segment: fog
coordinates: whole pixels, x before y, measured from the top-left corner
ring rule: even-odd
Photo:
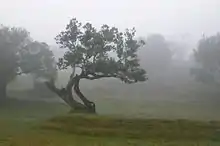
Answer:
[[[9,0],[5,1],[1,0],[0,8],[2,12],[0,15],[0,22],[5,25],[16,26],[20,26],[24,27],[31,32],[31,34],[35,39],[49,43],[51,45],[55,44],[54,37],[63,29],[70,18],[74,17],[83,22],[91,22],[98,27],[103,24],[107,24],[118,27],[122,29],[136,27],[139,36],[145,36],[149,33],[159,33],[171,37],[189,34],[194,40],[198,40],[203,33],[209,35],[217,32],[220,24],[218,17],[220,13],[219,6],[220,8],[220,1],[216,0],[165,0],[135,0],[137,1],[129,0],[114,0],[110,1],[104,0],[95,0],[91,1],[83,0],[37,0],[18,0],[20,1]]]
[[[220,146],[220,19],[220,0],[0,0],[0,130],[0,146],[92,146],[145,146],[181,146],[185,145],[204,146]]]
[[[191,103],[192,101],[201,104],[205,103],[204,109],[208,108],[220,100],[218,97],[220,93],[218,84],[209,84],[198,82],[191,73],[191,70],[198,67],[193,51],[199,47],[199,40],[206,36],[211,36],[219,33],[220,19],[220,0],[137,0],[113,0],[109,1],[105,0],[39,0],[21,0],[17,1],[11,0],[4,1],[0,0],[0,23],[7,26],[23,27],[29,31],[32,38],[38,41],[46,42],[50,47],[58,61],[65,51],[60,49],[56,43],[54,38],[64,29],[71,18],[75,18],[83,23],[89,22],[99,29],[102,24],[107,24],[119,28],[122,32],[127,28],[135,27],[137,33],[135,38],[142,39],[147,43],[138,52],[141,66],[145,69],[149,78],[146,82],[129,85],[115,79],[104,79],[93,81],[83,80],[82,85],[82,89],[86,95],[90,95],[89,99],[96,101],[101,101],[104,99],[123,99],[141,101],[159,101],[180,102]],[[42,95],[39,91],[36,92],[28,91],[34,89],[33,77],[30,75],[23,75],[15,78],[10,84],[8,90],[10,97],[15,97],[31,99],[28,96],[38,99],[40,95],[45,99],[51,100],[55,95],[44,86],[46,94]],[[61,87],[65,87],[67,83],[72,69],[58,72],[57,86]],[[53,98],[56,102],[60,98]],[[206,104],[211,102],[208,106]]]

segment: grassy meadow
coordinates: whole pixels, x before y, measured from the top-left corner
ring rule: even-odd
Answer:
[[[97,109],[97,115],[69,114],[69,109],[57,96],[45,97],[29,90],[23,90],[28,87],[33,88],[27,80],[21,79],[22,87],[18,82],[13,84],[8,92],[8,96],[16,98],[11,98],[6,105],[0,107],[0,146],[220,146],[220,113],[219,98],[220,92],[218,87],[207,86],[187,80],[186,77],[180,78],[184,75],[177,74],[176,80],[170,81],[172,77],[163,80],[155,81],[150,80],[144,84],[126,85],[116,81],[108,80],[87,82],[83,81],[81,85],[82,91],[90,100],[95,101]],[[62,77],[61,81],[65,82]]]
[[[161,103],[153,106],[150,102],[143,107],[143,102],[136,103],[116,101],[107,102],[97,103],[98,107],[98,115],[68,114],[69,109],[65,104],[54,102],[30,101],[23,101],[12,99],[9,103],[0,109],[0,146],[82,146],[147,146],[216,146],[220,145],[220,123],[216,122],[218,118],[218,114],[215,118],[212,110],[206,107],[199,107],[202,108],[207,108],[205,113],[199,113],[197,107],[193,110],[193,105],[189,105],[183,109],[184,106],[180,107],[176,106],[166,105],[166,103]],[[203,114],[207,117],[213,118],[213,120],[202,120],[202,116]],[[187,116],[187,111],[194,118],[184,117],[184,111]],[[137,113],[141,111],[146,111],[145,115]],[[147,117],[147,113],[151,113],[152,116]],[[169,116],[169,111],[177,111],[170,114]],[[125,114],[130,107],[129,114]],[[201,109],[201,111],[205,111],[205,109]],[[161,108],[160,113],[158,108]]]

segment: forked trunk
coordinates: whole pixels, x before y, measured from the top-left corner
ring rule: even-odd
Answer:
[[[87,99],[81,92],[79,88],[79,86],[80,76],[76,76],[72,78],[71,78],[68,83],[66,87],[67,88],[60,89],[56,88],[54,82],[47,82],[46,84],[49,89],[54,92],[67,104],[71,107],[71,112],[79,112],[94,113],[96,112],[95,108],[95,104]],[[82,100],[83,104],[77,101],[73,98],[72,90],[74,85],[74,90],[75,92],[79,97]]]
[[[75,92],[82,101],[86,107],[88,111],[88,112],[92,113],[96,113],[96,109],[95,104],[94,102],[90,101],[84,96],[80,90],[79,85],[80,79],[81,78],[76,76],[76,82],[75,80],[74,90]]]
[[[47,87],[52,91],[58,95],[65,103],[71,107],[71,110],[76,110],[84,108],[84,105],[83,105],[75,100],[74,99],[72,93],[71,88],[67,90],[66,88],[59,89],[55,86],[54,82],[46,82]]]

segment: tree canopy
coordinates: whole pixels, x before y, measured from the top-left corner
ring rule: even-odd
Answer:
[[[19,28],[10,28],[3,26],[1,26],[0,31],[0,73],[2,78],[3,76],[6,81],[7,82],[13,79],[16,75],[20,73],[19,66],[20,66],[19,62],[20,60],[19,56],[20,52],[29,42],[30,41],[29,34],[25,29]]]
[[[49,94],[48,89],[45,85],[44,82],[49,80],[52,78],[55,80],[57,77],[57,68],[55,58],[53,53],[50,49],[50,48],[46,43],[42,43],[38,42],[35,41],[30,44],[22,51],[21,56],[21,66],[22,70],[24,70],[28,72],[32,75],[34,87],[33,92],[34,90],[34,94],[36,94],[41,97],[41,96],[44,97],[53,96],[53,94]]]
[[[5,97],[6,97],[6,88],[8,83],[12,80],[18,75],[30,73],[38,74],[42,74],[43,72],[46,74],[49,67],[45,65],[47,61],[42,61],[42,54],[37,50],[40,48],[45,48],[46,44],[42,43],[36,42],[32,40],[28,31],[22,28],[11,27],[7,27],[2,25],[0,28],[0,95],[1,99]],[[52,56],[51,52],[47,52],[51,54]]]
[[[216,34],[216,35],[208,37],[203,37],[199,42],[198,47],[195,51],[194,49],[194,57],[197,64],[197,66],[191,70],[192,75],[194,75],[196,80],[206,83],[215,83],[219,84],[220,82],[220,34]]]
[[[56,70],[56,65],[53,53],[49,48],[49,46],[45,43],[44,43],[36,42],[36,41],[29,44],[21,51],[20,56],[21,58],[20,63],[20,67],[23,72],[27,72],[32,74],[36,77],[34,78],[40,78],[40,77],[48,79],[51,78],[56,78],[57,73]]]
[[[89,22],[83,25],[75,19],[72,19],[67,26],[65,31],[61,32],[56,38],[57,43],[63,48],[68,48],[68,50],[65,54],[63,58],[60,58],[59,63],[60,69],[64,69],[70,66],[74,68],[77,67],[81,69],[81,74],[83,78],[90,79],[98,79],[104,77],[113,77],[118,78],[127,83],[133,83],[146,80],[146,74],[145,70],[140,67],[139,61],[137,57],[137,51],[143,42],[139,43],[134,38],[135,34],[135,30],[134,28],[130,30],[128,29],[123,33],[114,27],[110,27],[107,25],[103,25],[100,30],[95,29]]]

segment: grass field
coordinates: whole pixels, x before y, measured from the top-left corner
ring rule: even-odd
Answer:
[[[120,115],[110,115],[110,106],[104,108],[105,104],[103,105],[103,110],[100,115],[95,116],[93,115],[73,115],[67,114],[69,109],[65,105],[58,103],[32,102],[11,100],[8,104],[0,108],[0,146],[220,146],[220,122],[201,121],[177,120],[178,116],[172,115],[173,120],[159,119],[152,119],[152,117],[147,117],[151,119],[144,119],[139,117],[133,118],[131,114],[135,115],[135,104],[132,105],[133,112],[130,112],[129,116],[122,117],[123,110],[119,111]],[[160,112],[160,116],[155,110],[151,110],[153,116],[154,113],[158,118],[164,113],[163,108]],[[113,104],[112,113],[116,113],[114,107],[119,106],[120,102],[117,102],[118,105],[114,105],[112,101],[108,104]],[[191,115],[196,115],[197,111],[191,109]],[[153,105],[152,106],[144,109],[142,105],[142,111],[152,109]],[[212,110],[207,110],[205,115],[211,114]],[[198,117],[193,119],[201,119],[202,112]],[[178,109],[174,105],[172,110]],[[100,105],[99,110],[100,112],[102,107]],[[214,119],[214,113],[211,117]],[[129,103],[125,103],[129,107]],[[176,111],[182,115],[180,111]],[[139,111],[138,107],[136,111]],[[164,116],[168,119],[169,117]]]

